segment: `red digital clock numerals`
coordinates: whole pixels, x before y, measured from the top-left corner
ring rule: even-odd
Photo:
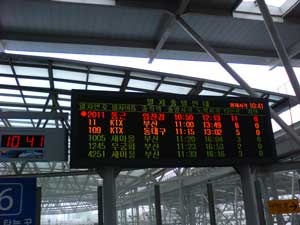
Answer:
[[[1,147],[14,148],[43,148],[45,139],[43,135],[3,135],[2,138]]]
[[[219,136],[223,135],[222,125],[221,120],[221,116],[217,114],[216,115],[204,114],[202,115],[203,125],[203,131],[205,136],[211,136],[211,135],[215,136]]]

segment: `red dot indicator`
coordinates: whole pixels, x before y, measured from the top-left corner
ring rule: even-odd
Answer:
[[[81,114],[82,118],[83,117],[87,116],[87,112],[86,111],[82,111]]]

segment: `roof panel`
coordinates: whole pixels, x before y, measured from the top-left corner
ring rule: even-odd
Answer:
[[[117,7],[96,5],[77,4],[49,1],[19,0],[1,0],[0,5],[0,18],[2,30],[1,36],[4,49],[44,52],[76,53],[144,57],[148,57],[159,41],[164,31],[165,25],[170,17],[166,9],[178,7],[178,1],[144,1],[120,0]],[[183,18],[221,54],[227,62],[268,64],[276,57],[276,53],[262,21],[233,18],[231,12],[234,7],[241,1],[237,0],[224,0],[198,1],[192,0]],[[160,58],[195,60],[211,60],[179,26],[175,25],[162,49],[156,57]],[[284,21],[283,23],[275,23],[287,48],[299,41],[300,31],[300,23]],[[298,54],[296,64],[300,65]]]
[[[134,79],[130,79],[128,83],[128,87],[138,88],[142,89],[151,90],[155,90],[156,86],[157,88],[158,83],[156,82],[152,82],[140,80]]]
[[[163,92],[179,94],[187,94],[191,89],[191,88],[179,86],[166,84],[161,84],[158,89],[158,91]]]
[[[88,84],[87,90],[92,90],[107,91],[117,91],[121,90],[119,88],[115,88],[103,86],[89,85]]]
[[[53,77],[55,78],[71,80],[82,81],[86,81],[87,73],[78,72],[63,70],[53,69]]]
[[[15,71],[17,75],[24,75],[40,77],[48,77],[48,70],[45,68],[30,67],[20,66],[14,66]]]
[[[50,86],[49,80],[32,79],[19,78],[18,80],[21,86],[38,87],[42,87],[49,88]]]
[[[17,84],[15,78],[9,77],[1,77],[1,83],[3,84],[12,85],[16,86]]]
[[[12,76],[13,73],[10,66],[6,65],[0,65],[0,74],[11,74]]]
[[[2,0],[0,3],[0,18],[3,30],[30,32],[35,32],[49,34],[54,33],[57,35],[66,35],[71,36],[82,35],[86,35],[91,38],[101,36],[107,38],[111,37],[127,39],[129,38],[140,39],[144,39],[153,34],[157,25],[159,24],[161,16],[161,12],[157,11],[129,8],[123,8],[107,6],[79,4],[70,4],[51,1],[28,1]]]
[[[204,91],[201,91],[199,95],[204,96],[223,96],[224,94],[224,93],[212,91],[206,90],[202,90]]]
[[[85,84],[81,84],[68,82],[54,81],[54,84],[55,88],[60,89],[70,90],[75,89],[85,89],[86,85]]]
[[[121,84],[123,80],[124,79],[120,77],[108,76],[101,75],[90,73],[89,76],[89,82],[97,83],[116,85],[121,85]]]

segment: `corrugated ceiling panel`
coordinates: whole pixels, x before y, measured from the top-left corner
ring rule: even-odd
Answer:
[[[211,44],[219,47],[223,47],[247,49],[274,50],[271,40],[263,22],[264,21],[245,20],[237,19],[226,16],[217,16],[194,14],[188,14],[183,17],[189,25],[194,29],[206,40]],[[299,39],[300,33],[299,25],[295,24],[284,24],[276,23],[276,25],[286,46],[288,47]],[[168,43],[174,42],[177,43],[182,42],[187,43],[191,41],[191,39],[186,33],[182,32],[181,28],[178,26],[168,39]]]
[[[73,35],[93,37],[110,37],[127,39],[130,38],[141,38],[145,39],[151,37],[156,31],[157,26],[159,25],[162,14],[159,10],[150,10],[140,9],[115,7],[79,4],[68,4],[48,1],[9,1],[5,0],[0,2],[0,19],[2,24],[3,30],[10,31],[21,31],[42,33],[46,34],[69,35]]]

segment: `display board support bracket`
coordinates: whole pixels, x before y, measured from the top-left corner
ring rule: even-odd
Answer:
[[[246,164],[245,165],[241,165],[236,168],[238,170],[241,180],[243,193],[244,205],[246,220],[246,224],[249,225],[259,225],[261,224],[259,216],[258,208],[258,204],[256,195],[255,182],[255,172],[251,166],[252,165]]]
[[[97,170],[99,175],[103,178],[103,205],[104,221],[104,225],[117,225],[116,206],[116,187],[115,180],[120,171],[120,168],[112,167],[104,167]]]

